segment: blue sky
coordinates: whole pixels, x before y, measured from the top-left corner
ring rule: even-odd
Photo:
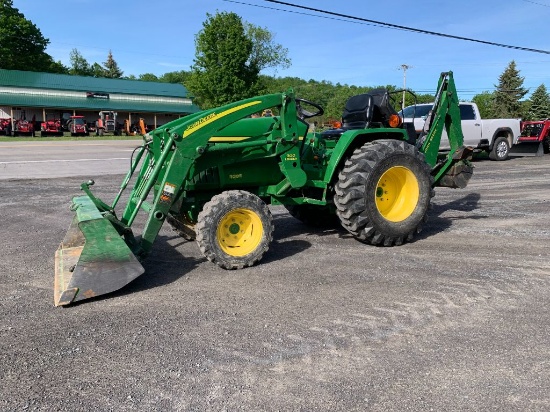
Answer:
[[[36,25],[51,42],[46,52],[68,65],[70,51],[75,47],[91,63],[105,61],[109,48],[125,75],[148,73],[160,74],[177,70],[189,70],[195,54],[194,37],[201,29],[207,13],[214,14],[218,11],[234,12],[250,23],[266,28],[275,35],[275,41],[288,49],[292,64],[291,68],[266,71],[265,74],[313,79],[360,86],[403,85],[403,64],[410,66],[406,73],[406,85],[418,92],[434,93],[440,71],[453,70],[460,98],[466,100],[485,90],[492,91],[500,75],[511,60],[515,60],[526,87],[532,91],[543,82],[550,91],[550,55],[510,49],[374,26],[312,16],[309,12],[258,0],[243,0],[238,3],[221,0],[66,0],[13,0],[14,6]],[[487,41],[550,51],[548,23],[550,16],[550,0],[463,0],[459,2],[439,0],[392,1],[350,0],[345,1],[321,0],[287,0],[287,2],[399,25]]]

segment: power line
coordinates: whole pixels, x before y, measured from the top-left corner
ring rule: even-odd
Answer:
[[[537,2],[530,0],[522,0],[522,1],[538,5],[545,7],[550,7],[550,5]]]
[[[358,17],[329,11],[295,4],[276,0],[264,0],[264,1],[301,9],[325,14],[336,17],[364,22],[384,27],[391,28],[424,34],[460,40],[479,43],[489,45],[506,48],[544,54],[550,54],[550,51],[543,50],[505,44],[487,41],[465,37],[453,35],[410,27]],[[223,0],[227,2],[231,0]]]

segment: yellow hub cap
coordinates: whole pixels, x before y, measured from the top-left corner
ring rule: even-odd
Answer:
[[[220,221],[216,234],[219,245],[223,252],[231,256],[238,257],[244,256],[252,252],[257,248],[261,241],[263,236],[263,226],[259,215],[251,210],[242,208],[238,208],[231,211],[224,215]]]
[[[414,211],[418,202],[419,196],[419,186],[418,181],[412,171],[405,167],[399,166],[394,166],[387,170],[380,178],[377,184],[375,196],[376,205],[379,212],[384,218],[392,222],[399,222],[408,218]]]

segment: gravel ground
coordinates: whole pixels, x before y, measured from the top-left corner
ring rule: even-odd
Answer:
[[[77,411],[101,410],[272,411],[428,411],[550,411],[550,311],[550,265],[547,258],[550,241],[550,156],[539,158],[519,158],[504,162],[478,161],[472,182],[465,190],[437,189],[429,222],[414,242],[399,247],[383,248],[362,245],[341,229],[319,230],[306,227],[278,207],[273,208],[276,227],[274,244],[258,266],[239,271],[224,271],[203,258],[196,244],[180,238],[164,227],[145,266],[145,274],[117,293],[65,308],[53,307],[53,255],[72,218],[68,205],[83,178],[0,181],[0,211],[2,215],[0,254],[0,411],[42,410]],[[108,201],[115,195],[121,177],[109,175],[96,179],[95,191]]]

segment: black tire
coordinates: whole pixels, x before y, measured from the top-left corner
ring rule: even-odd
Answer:
[[[507,138],[503,136],[499,136],[501,137],[497,137],[489,154],[489,159],[499,161],[507,160],[509,156],[510,147]]]
[[[332,227],[338,225],[339,221],[336,214],[326,207],[322,206],[307,204],[303,204],[301,205],[285,205],[285,207],[291,216],[292,216],[303,223],[309,226],[321,228]]]
[[[413,239],[414,235],[420,232],[423,224],[427,221],[427,214],[434,192],[432,188],[433,180],[430,167],[424,160],[424,155],[414,146],[403,141],[391,140],[379,140],[366,144],[355,150],[352,156],[347,160],[335,186],[334,202],[337,208],[337,214],[343,227],[357,239],[368,244],[388,246],[399,245]]]
[[[549,154],[550,152],[550,136],[546,136],[543,141],[543,153],[545,154]]]
[[[196,240],[201,251],[207,259],[225,269],[239,269],[251,266],[260,260],[268,249],[273,238],[273,218],[268,207],[261,199],[249,192],[237,190],[223,192],[215,196],[205,204],[198,216],[198,221],[195,228],[196,232]]]

